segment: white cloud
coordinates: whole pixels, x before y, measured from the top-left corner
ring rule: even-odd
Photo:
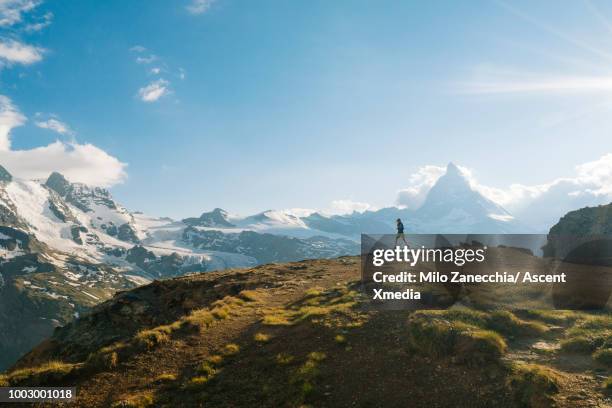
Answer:
[[[139,45],[132,46],[129,50],[133,52],[139,53],[147,51],[145,50],[147,49],[143,46]]]
[[[423,203],[429,190],[435,183],[445,172],[445,167],[433,165],[427,165],[418,169],[416,173],[410,176],[408,180],[409,186],[406,188],[398,191],[397,203],[402,206],[411,209],[418,209]]]
[[[317,212],[317,210],[304,208],[289,208],[291,209],[287,209],[280,211],[283,214],[289,215],[300,218],[309,216],[316,212]]]
[[[80,182],[95,186],[107,187],[122,182],[126,177],[125,169],[127,165],[94,145],[72,142],[68,143],[57,141],[48,145],[26,150],[11,150],[10,135],[11,130],[26,123],[26,117],[16,108],[8,97],[0,95],[0,164],[16,177],[28,179],[37,178],[46,178],[52,171],[58,171],[74,182]]]
[[[151,55],[144,57],[139,56],[139,57],[136,58],[136,62],[139,64],[149,64],[157,60],[159,58],[155,55],[151,54]]]
[[[41,60],[44,52],[44,49],[19,42],[20,41],[9,39],[0,39],[0,61],[7,64],[17,63],[27,65],[37,62]]]
[[[330,210],[325,211],[325,213],[332,214],[350,214],[354,212],[361,212],[374,209],[367,203],[363,202],[359,202],[353,201],[349,199],[345,199],[341,200],[336,200],[332,201]]]
[[[152,69],[151,67],[150,73],[154,75],[159,75],[161,72],[161,68],[157,67],[153,67]]]
[[[0,27],[8,27],[21,22],[24,14],[28,13],[38,6],[42,2],[37,0],[0,0]]]
[[[26,122],[26,117],[20,113],[9,98],[3,95],[0,95],[0,151],[5,151],[10,150],[10,131],[14,128],[22,125]]]
[[[144,102],[152,103],[158,100],[162,97],[170,92],[169,87],[169,82],[163,79],[159,79],[142,88],[139,89],[138,94],[139,98]]]
[[[41,128],[46,129],[53,131],[62,135],[74,135],[74,131],[65,123],[55,118],[52,118],[47,120],[41,121],[35,121],[35,125]]]
[[[46,178],[53,170],[61,173],[73,182],[79,182],[95,186],[108,187],[124,181],[126,177],[125,169],[126,165],[96,146],[89,144],[67,143],[57,141],[49,145],[28,150],[0,151],[0,163],[16,177],[29,179],[36,178]]]
[[[192,14],[202,14],[209,10],[212,5],[214,2],[214,0],[192,0],[191,3],[185,8]]]
[[[24,29],[27,32],[36,32],[40,31],[45,28],[51,24],[54,16],[52,12],[48,12],[36,21],[31,23],[27,24]]]

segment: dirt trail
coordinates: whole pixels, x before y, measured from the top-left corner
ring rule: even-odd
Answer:
[[[607,377],[606,370],[599,367],[594,363],[590,355],[561,353],[561,341],[565,336],[568,327],[553,326],[549,325],[549,329],[544,337],[521,339],[511,343],[508,352],[503,359],[509,362],[522,362],[542,365],[553,369],[558,373],[559,391],[554,398],[558,408],[572,407],[599,408],[612,408],[612,398],[603,394],[601,384]]]

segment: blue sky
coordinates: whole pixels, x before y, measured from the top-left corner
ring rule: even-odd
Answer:
[[[446,162],[453,161],[471,170],[474,183],[497,194],[512,194],[511,183],[526,187],[547,185],[560,179],[587,177],[575,166],[598,162],[595,173],[604,172],[603,186],[610,174],[612,87],[612,4],[603,1],[577,2],[513,2],[294,1],[180,0],[80,1],[0,0],[0,94],[4,96],[5,126],[11,146],[4,156],[8,168],[19,176],[39,175],[57,167],[73,179],[108,185],[116,198],[130,209],[177,217],[192,216],[217,206],[243,215],[271,208],[332,208],[357,202],[379,207],[396,203],[398,189],[424,190]],[[59,141],[54,154],[36,150]]]

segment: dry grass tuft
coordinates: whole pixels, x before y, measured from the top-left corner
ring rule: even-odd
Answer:
[[[230,343],[226,345],[225,345],[222,351],[222,355],[229,356],[237,354],[240,350],[240,346],[234,343]]]
[[[154,405],[154,398],[152,393],[148,392],[137,394],[115,402],[110,406],[113,408],[145,408],[150,407]]]
[[[541,365],[522,363],[516,363],[512,368],[512,373],[508,379],[508,384],[512,390],[517,403],[521,406],[536,407],[549,407],[553,402],[552,395],[556,394],[559,390],[558,380],[559,374],[550,368]]]
[[[74,374],[82,367],[82,364],[65,363],[60,361],[50,361],[40,366],[21,369],[12,372],[6,376],[4,381],[9,383],[13,386],[18,385],[29,385],[34,386],[40,384],[56,384],[61,381]]]
[[[271,335],[265,333],[259,332],[254,335],[254,341],[255,341],[259,343],[264,343],[268,342],[271,338]]]

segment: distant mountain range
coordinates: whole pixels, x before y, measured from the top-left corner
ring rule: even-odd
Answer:
[[[132,212],[116,202],[107,190],[70,182],[59,173],[53,173],[45,180],[16,180],[0,165],[0,351],[0,369],[49,334],[57,326],[63,325],[91,307],[111,297],[113,293],[158,279],[194,272],[253,266],[264,263],[283,262],[358,254],[361,233],[381,234],[394,232],[396,219],[401,217],[408,233],[521,233],[532,232],[504,209],[471,188],[469,182],[455,165],[449,164],[446,172],[430,190],[422,206],[416,210],[391,207],[373,211],[331,216],[316,212],[305,214],[287,210],[270,210],[244,217],[233,216],[218,208],[195,217],[178,220]]]

